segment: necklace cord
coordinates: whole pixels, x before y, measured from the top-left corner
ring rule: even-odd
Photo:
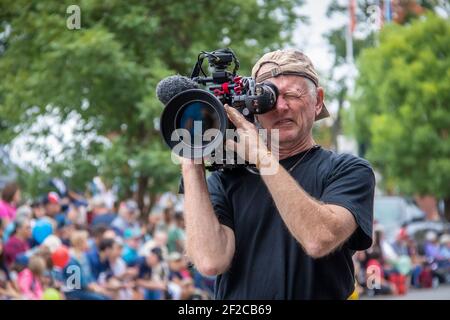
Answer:
[[[310,152],[310,151],[314,149],[317,149],[321,146],[316,144],[306,151],[304,155],[291,166],[288,170],[289,173],[291,173],[301,162]],[[258,169],[253,168],[249,167],[246,167],[247,171],[248,171],[253,174],[260,174]]]

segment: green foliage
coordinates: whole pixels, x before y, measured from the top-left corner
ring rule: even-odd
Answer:
[[[358,140],[361,146],[368,144],[368,133],[362,132],[359,128],[368,126],[366,119],[358,117],[359,122],[355,122],[354,114],[346,112],[343,108],[343,102],[349,99],[348,94],[348,83],[346,83],[347,73],[343,73],[340,68],[347,63],[346,58],[346,37],[348,26],[347,19],[344,24],[327,32],[325,36],[330,44],[334,54],[334,62],[329,77],[327,85],[331,90],[327,90],[327,96],[329,100],[335,100],[338,104],[338,114],[333,125],[335,134],[340,133],[342,127],[343,132],[350,135],[358,132]],[[376,46],[379,41],[379,34],[378,29],[380,27],[375,25],[376,15],[373,10],[374,6],[378,6],[379,10],[383,10],[380,6],[382,2],[375,0],[360,0],[355,2],[356,33],[353,36],[353,57],[356,61],[360,54],[364,49]],[[427,10],[433,10],[438,9],[448,13],[448,4],[434,0],[410,0],[406,1],[397,1],[394,5],[395,16],[398,16],[395,23],[405,24],[409,23]],[[332,0],[327,10],[327,16],[332,19],[338,16],[345,16],[348,20],[348,1]],[[364,156],[364,151],[361,147],[360,154]],[[354,129],[356,124],[359,129]],[[341,116],[343,124],[341,126]]]
[[[337,101],[337,112],[332,127],[332,138],[334,147],[337,148],[337,136],[343,132],[348,133],[351,126],[351,121],[347,122],[345,126],[342,126],[342,118],[349,117],[344,111],[344,103],[348,98],[348,72],[342,72],[342,67],[348,64],[347,57],[346,39],[348,30],[348,26],[347,21],[342,25],[330,30],[324,35],[331,47],[334,54],[334,62],[326,81],[326,87],[327,101]],[[352,41],[353,45],[353,58],[357,59],[362,49],[375,45],[376,32],[370,27],[368,10],[369,6],[376,4],[378,1],[370,0],[365,1],[357,1],[355,13],[358,29],[363,29],[364,37],[357,38],[353,37]],[[348,16],[348,2],[333,0],[327,8],[327,16],[332,19],[336,17]]]
[[[74,116],[80,116],[78,135],[93,134],[109,138],[109,143],[92,148],[83,147],[75,152],[67,150],[60,163],[49,166],[47,174],[65,174],[71,185],[79,187],[95,174],[101,174],[107,182],[118,182],[124,188],[129,188],[137,178],[147,178],[150,193],[155,193],[175,185],[178,177],[178,168],[170,162],[170,153],[162,144],[158,131],[154,128],[154,119],[160,115],[163,106],[155,97],[155,85],[165,76],[176,73],[189,74],[200,50],[211,50],[228,46],[234,49],[241,61],[240,73],[248,75],[258,56],[269,50],[279,48],[289,41],[293,27],[300,17],[293,9],[302,4],[303,0],[288,0],[210,1],[155,0],[105,1],[82,0],[77,3],[81,10],[81,30],[69,30],[66,26],[67,8],[74,1],[50,1],[0,0],[0,27],[10,26],[11,34],[1,41],[5,49],[0,55],[0,143],[10,143],[14,137],[28,130],[41,115],[55,114],[61,123]]]
[[[323,122],[315,124],[313,128],[313,132],[314,140],[320,145],[325,148],[329,149],[332,147],[333,143],[333,133],[330,126]]]
[[[356,137],[359,141],[369,141],[369,150],[367,156],[389,182],[395,181],[401,191],[407,193],[432,194],[438,197],[448,198],[450,194],[449,184],[450,178],[450,141],[449,137],[450,117],[450,21],[429,14],[407,26],[391,25],[381,31],[379,47],[367,49],[362,52],[358,63],[360,75],[356,83],[357,88],[351,110],[355,125]]]

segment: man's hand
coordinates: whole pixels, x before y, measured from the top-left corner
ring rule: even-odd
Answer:
[[[244,116],[240,112],[233,108],[225,104],[225,109],[230,120],[236,127],[236,131],[239,137],[239,143],[232,140],[226,140],[226,145],[227,149],[234,151],[243,159],[244,159],[250,163],[258,166],[261,162],[269,153],[265,142],[256,129],[255,125],[246,120]]]
[[[182,171],[182,172],[188,170],[204,170],[204,166],[203,162],[199,164],[195,162],[199,161],[197,160],[191,159],[182,157],[175,154],[173,154],[174,158],[175,156],[177,160],[181,167]]]

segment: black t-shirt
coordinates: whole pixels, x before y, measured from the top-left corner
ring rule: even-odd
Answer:
[[[235,238],[235,253],[230,269],[216,278],[215,299],[346,299],[354,290],[354,272],[352,258],[354,251],[368,248],[372,241],[373,201],[375,181],[373,172],[368,162],[352,155],[335,153],[318,147],[310,151],[291,174],[303,189],[314,198],[324,203],[338,205],[346,208],[354,215],[358,228],[340,249],[322,258],[314,259],[306,254],[300,245],[289,232],[280,215],[268,190],[260,176],[241,169],[224,172],[214,172],[208,179],[208,187],[212,204],[220,222],[234,230]],[[288,169],[305,154],[303,152],[279,162],[284,168]]]

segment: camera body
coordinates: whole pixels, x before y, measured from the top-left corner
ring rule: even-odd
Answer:
[[[278,95],[278,90],[276,86],[267,81],[263,83],[256,83],[255,79],[248,77],[242,77],[236,74],[239,67],[239,62],[232,50],[228,49],[221,49],[211,52],[202,52],[203,56],[200,55],[191,75],[191,79],[196,82],[207,87],[210,92],[224,104],[227,104],[232,107],[237,109],[249,121],[254,122],[254,115],[266,113],[274,108]],[[204,57],[208,58],[209,65],[212,69],[212,73],[210,77],[203,77],[199,76],[199,71],[202,71],[201,67]],[[233,62],[235,65],[233,72],[227,70]]]
[[[228,120],[224,107],[225,104],[236,109],[250,122],[255,122],[254,115],[268,112],[275,108],[278,95],[278,88],[270,82],[256,83],[254,78],[238,76],[236,72],[239,68],[239,61],[232,50],[227,48],[208,52],[202,51],[199,55],[190,77],[193,89],[184,90],[188,85],[180,83],[181,92],[172,97],[166,106],[162,114],[160,127],[163,138],[168,145],[174,152],[183,157],[194,159],[200,158],[217,159],[216,155],[220,154],[219,161],[205,162],[205,166],[209,171],[253,166],[247,163],[238,163],[236,153],[233,159],[225,156],[226,152],[223,147],[228,129],[235,129],[234,125]],[[209,76],[203,71],[202,65],[206,57],[212,72]],[[210,129],[216,130],[219,134],[208,135],[211,131]],[[231,64],[235,64],[233,70],[229,71]],[[178,151],[180,144],[183,148]]]

